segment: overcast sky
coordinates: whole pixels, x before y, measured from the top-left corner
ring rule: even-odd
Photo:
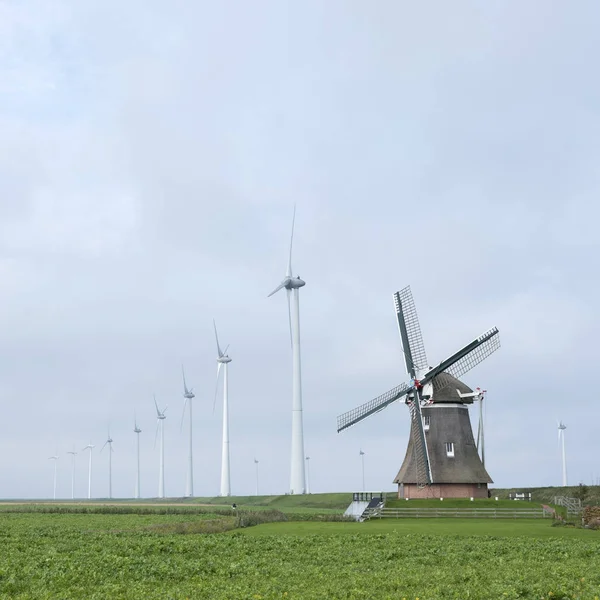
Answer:
[[[600,130],[598,69],[600,8],[596,1],[365,2],[333,0],[222,2],[131,0],[0,0],[0,498],[49,497],[52,493],[52,454],[59,453],[58,496],[70,497],[69,450],[95,443],[93,496],[107,496],[107,452],[98,453],[110,430],[114,440],[113,495],[131,497],[134,489],[134,410],[142,429],[142,495],[157,495],[158,466],[152,393],[166,405],[166,494],[184,495],[186,443],[180,428],[182,407],[181,362],[195,391],[195,495],[216,495],[219,491],[221,403],[213,415],[216,366],[212,319],[216,318],[223,344],[229,344],[232,492],[255,493],[254,458],[259,460],[261,493],[288,492],[291,420],[291,356],[285,295],[266,297],[285,275],[293,204],[297,204],[293,271],[308,282],[301,292],[302,356],[306,453],[311,457],[311,491],[350,491],[361,487],[359,448],[365,450],[367,488],[389,490],[404,456],[409,430],[408,410],[397,404],[338,435],[335,417],[406,380],[392,302],[392,292],[411,284],[430,362],[434,364],[495,324],[500,330],[502,349],[463,378],[468,385],[486,387],[486,459],[496,486],[535,486],[561,484],[556,419],[565,420],[570,484],[599,478],[598,399],[593,371],[598,363]],[[76,496],[87,493],[87,456],[76,456]]]

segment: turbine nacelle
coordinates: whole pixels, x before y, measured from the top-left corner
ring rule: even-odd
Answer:
[[[226,364],[232,362],[232,360],[228,355],[224,355],[217,358],[217,362],[221,364]]]
[[[184,392],[183,396],[186,400],[190,400],[194,398],[195,398],[195,393],[194,395],[193,390],[184,390]]]
[[[297,289],[304,286],[307,283],[298,276],[297,277],[293,277],[288,279],[288,283],[285,285],[286,289]]]

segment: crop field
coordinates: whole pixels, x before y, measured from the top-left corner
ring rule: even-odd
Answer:
[[[81,514],[0,512],[0,598],[113,599],[117,598],[284,599],[350,599],[543,598],[595,599],[600,597],[600,532],[551,526],[550,521],[522,522],[501,522],[489,520],[429,519],[359,523],[281,522],[234,530],[236,517],[207,511],[196,514]]]

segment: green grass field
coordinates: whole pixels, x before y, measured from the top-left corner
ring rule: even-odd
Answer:
[[[61,514],[0,512],[0,598],[123,599],[185,598],[273,600],[380,599],[546,598],[593,599],[600,597],[600,532],[551,526],[551,520],[423,519],[380,520],[363,523],[293,522],[270,523],[221,533],[210,533],[233,528],[237,524],[234,516],[206,506],[201,513],[154,514],[141,505],[139,514]]]
[[[524,537],[541,539],[545,538],[582,539],[600,543],[600,532],[572,527],[552,527],[552,519],[496,519],[426,518],[414,519],[404,518],[375,520],[359,523],[284,522],[263,524],[250,528],[241,530],[241,534],[253,537],[272,536],[305,536],[318,535],[322,536],[339,535],[366,536],[384,534],[412,535],[465,536]]]

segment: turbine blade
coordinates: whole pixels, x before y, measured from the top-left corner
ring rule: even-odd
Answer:
[[[108,441],[106,441],[102,447],[100,451],[101,452],[102,452],[104,448],[108,443]]]
[[[267,297],[271,297],[272,296],[280,290],[285,287],[285,286],[289,280],[289,278],[286,278],[285,280],[280,283],[280,285],[275,288]]]
[[[224,353],[221,350],[219,342],[218,336],[215,319],[213,319],[213,323],[215,334],[216,341],[218,353],[218,358],[222,357]]]
[[[293,346],[292,322],[291,307],[291,290],[287,289],[286,292],[287,292],[288,314],[289,325],[290,339],[290,345]]]
[[[220,369],[222,365],[223,364],[219,362],[217,367],[217,371],[216,382],[214,399],[213,406],[213,416],[214,416],[217,398],[218,390],[219,379]]]
[[[223,356],[226,355],[227,351],[230,346],[229,344],[228,344],[223,352]]]
[[[186,398],[185,398],[181,421],[180,426],[180,434],[182,431],[185,414],[185,411],[187,404],[188,399]]]
[[[188,391],[186,383],[185,373],[183,363],[182,366],[182,373],[184,388],[184,393],[188,394]]]
[[[160,414],[160,410],[159,410],[155,395],[153,395],[154,403],[156,408],[157,414],[158,417]]]
[[[289,258],[288,263],[286,274],[287,277],[290,278],[292,277],[292,256],[293,240],[295,220],[296,208],[296,204],[294,204],[292,227],[290,242]]]

